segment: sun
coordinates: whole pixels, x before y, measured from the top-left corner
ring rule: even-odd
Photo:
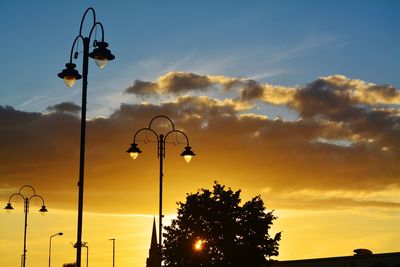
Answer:
[[[204,240],[200,239],[197,239],[194,244],[193,247],[195,251],[201,251],[203,249],[204,245]]]

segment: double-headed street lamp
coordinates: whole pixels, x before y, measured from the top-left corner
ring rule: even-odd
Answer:
[[[156,137],[158,146],[158,157],[160,161],[159,186],[159,255],[160,267],[162,260],[162,220],[163,216],[162,209],[162,199],[163,177],[163,160],[165,157],[165,146],[167,138],[173,133],[179,134],[184,136],[186,143],[185,150],[179,155],[183,156],[186,162],[190,162],[193,156],[196,156],[191,149],[188,138],[185,133],[179,130],[176,130],[174,124],[170,118],[166,116],[162,115],[158,115],[151,120],[148,127],[140,129],[135,133],[131,147],[127,151],[133,159],[136,159],[141,151],[138,146],[136,138],[140,132],[148,132],[152,133]],[[163,133],[159,134],[152,128],[152,123],[157,119],[164,119],[169,122],[172,129],[168,131],[165,135]],[[145,143],[152,142],[147,139],[147,134],[145,139],[140,141]],[[179,144],[176,138],[175,144]]]
[[[82,78],[82,95],[81,118],[80,156],[79,178],[78,185],[79,189],[78,210],[77,244],[76,265],[77,267],[81,267],[82,227],[84,180],[84,167],[85,145],[86,108],[87,100],[87,87],[88,65],[89,57],[95,59],[96,64],[101,68],[104,68],[108,61],[112,60],[116,57],[111,54],[110,50],[107,49],[108,43],[104,41],[104,29],[102,24],[96,21],[96,15],[93,8],[88,8],[84,14],[81,21],[79,33],[74,40],[70,54],[70,61],[65,66],[67,67],[58,74],[58,77],[62,78],[68,87],[72,87],[76,81]],[[83,56],[82,75],[75,69],[76,65],[71,61],[78,58],[80,52],[74,50],[80,40],[83,42]],[[82,36],[82,29],[85,18],[89,11],[91,11],[93,16],[93,23],[88,36]],[[94,51],[89,52],[91,42],[91,38],[93,33],[98,26],[101,30],[101,42],[96,39],[93,42]]]
[[[49,262],[48,260],[49,264],[48,263],[49,267],[51,266],[51,249],[52,245],[51,247],[52,242],[52,238],[56,236],[60,236],[64,234],[61,232],[54,234],[50,236],[49,247]]]
[[[27,215],[29,212],[29,206],[30,202],[33,198],[37,198],[41,199],[42,203],[42,205],[39,211],[43,214],[47,212],[49,212],[48,211],[45,205],[43,197],[37,194],[35,190],[32,186],[28,185],[25,185],[20,188],[19,192],[15,193],[10,196],[7,204],[5,208],[8,212],[12,211],[14,208],[12,207],[11,200],[14,197],[21,197],[24,201],[24,212],[25,216],[24,231],[24,241],[23,248],[22,263],[22,267],[25,267],[26,261],[26,251],[27,253],[26,245],[27,223]],[[27,195],[24,195],[22,190],[26,188],[31,189],[31,193]]]

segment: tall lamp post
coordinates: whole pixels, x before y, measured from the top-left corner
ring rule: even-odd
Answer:
[[[34,198],[38,198],[42,201],[42,205],[39,211],[43,214],[47,212],[49,212],[48,211],[45,205],[43,197],[37,194],[35,190],[32,186],[28,185],[25,185],[20,188],[19,192],[15,193],[10,196],[7,204],[5,208],[8,212],[12,211],[14,208],[12,207],[11,200],[14,197],[21,197],[24,201],[24,212],[25,216],[24,231],[23,256],[22,254],[22,267],[25,267],[26,263],[26,254],[27,250],[26,246],[27,224],[27,216],[29,212],[29,207],[30,201]],[[30,194],[24,195],[22,190],[26,188],[32,191]]]
[[[89,57],[94,58],[96,63],[100,68],[104,68],[108,61],[112,60],[116,57],[111,54],[110,50],[107,49],[108,43],[104,41],[104,29],[102,24],[96,21],[96,15],[93,8],[88,8],[84,14],[81,21],[79,33],[74,40],[71,50],[69,63],[65,64],[66,68],[61,71],[58,75],[58,77],[62,78],[68,87],[72,87],[76,81],[82,78],[82,95],[81,118],[80,154],[79,180],[78,183],[79,190],[78,205],[77,247],[76,260],[76,266],[81,267],[81,255],[83,208],[84,176],[85,139],[86,114],[87,94],[87,87],[88,65]],[[71,61],[78,58],[79,54],[76,50],[74,54],[74,48],[76,48],[80,39],[83,43],[83,54],[82,75],[75,69],[76,65]],[[93,15],[93,23],[88,36],[82,36],[82,29],[85,18],[89,11],[91,11]],[[93,43],[94,50],[89,53],[92,34],[97,27],[100,27],[101,31],[101,41],[94,40]]]
[[[49,267],[51,266],[51,249],[52,245],[51,247],[52,242],[52,238],[56,236],[60,236],[64,234],[61,232],[54,234],[50,236],[49,247]]]
[[[113,239],[108,239],[113,242],[113,267],[115,267],[115,238],[111,238]]]
[[[158,115],[153,118],[150,122],[148,127],[139,129],[135,134],[131,146],[127,151],[133,159],[136,159],[141,151],[138,147],[136,136],[141,132],[149,132],[153,134],[156,138],[158,146],[157,154],[159,159],[159,167],[160,165],[159,174],[159,262],[161,267],[162,259],[162,220],[163,216],[162,209],[162,200],[163,178],[163,160],[165,157],[165,146],[167,138],[173,133],[179,134],[184,136],[186,143],[185,150],[179,155],[183,156],[186,162],[191,162],[190,161],[195,154],[194,153],[189,145],[189,140],[185,133],[179,130],[176,130],[174,124],[170,118],[166,116],[162,115]],[[164,119],[168,121],[172,129],[165,133],[157,133],[152,127],[153,122],[157,119]],[[140,141],[145,143],[152,142],[147,139],[147,134],[146,139]],[[180,144],[176,140],[175,144]]]

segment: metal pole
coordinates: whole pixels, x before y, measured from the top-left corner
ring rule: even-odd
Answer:
[[[21,266],[25,267],[26,265],[26,251],[27,253],[26,244],[27,226],[27,215],[29,211],[29,198],[25,198],[24,209],[25,216],[24,233],[24,241],[23,258],[23,265]]]
[[[162,220],[163,216],[162,209],[162,199],[163,179],[163,167],[164,147],[164,135],[160,133],[159,144],[159,148],[160,168],[160,182],[159,205],[159,263],[160,267],[162,266]]]
[[[83,40],[83,46],[84,50],[83,57],[83,67],[82,78],[83,76],[82,85],[82,95],[81,118],[81,127],[80,150],[80,159],[79,178],[78,185],[79,189],[78,212],[77,240],[76,266],[81,267],[82,228],[83,216],[83,204],[84,182],[84,171],[85,149],[85,137],[86,115],[87,93],[87,83],[88,67],[89,49],[89,45],[90,39],[86,37]]]
[[[50,267],[51,265],[51,243],[53,235],[51,237],[50,235],[49,248],[49,257],[48,266]]]
[[[89,248],[87,244],[86,249],[87,249],[86,262],[86,267],[88,267],[88,260],[89,252]]]
[[[110,240],[114,241],[113,242],[113,267],[115,267],[115,238]]]

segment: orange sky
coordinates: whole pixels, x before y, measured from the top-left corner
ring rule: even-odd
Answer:
[[[158,213],[158,162],[155,143],[138,144],[143,152],[134,162],[126,152],[136,131],[147,126],[152,117],[160,114],[169,116],[174,122],[176,128],[186,133],[197,156],[188,164],[178,155],[183,151],[184,145],[167,144],[164,168],[164,213],[173,217],[177,201],[183,201],[186,194],[202,187],[210,188],[214,181],[242,191],[243,201],[260,194],[268,210],[273,209],[278,217],[272,231],[283,231],[279,260],[346,255],[351,255],[354,248],[368,248],[377,253],[399,251],[400,191],[400,109],[400,94],[397,88],[386,85],[378,85],[337,75],[319,78],[305,86],[285,87],[261,83],[250,79],[181,72],[169,72],[152,81],[136,81],[121,93],[127,99],[109,115],[104,117],[92,117],[87,124],[84,233],[83,240],[89,242],[90,264],[99,267],[111,265],[111,238],[117,239],[117,266],[144,266],[150,239],[153,215]],[[49,212],[45,217],[38,215],[35,206],[29,215],[27,263],[31,266],[42,266],[47,263],[49,235],[62,231],[65,236],[53,238],[53,267],[76,260],[71,244],[76,238],[77,184],[79,156],[79,107],[73,103],[60,103],[49,107],[46,113],[23,112],[8,106],[0,106],[1,139],[0,168],[0,199],[5,207],[9,196],[25,184],[33,185],[46,202]],[[16,202],[13,214],[0,213],[0,251],[5,251],[0,260],[0,266],[18,266],[22,252],[23,206]],[[166,129],[161,120],[156,126],[158,132]],[[271,117],[271,109],[280,117]],[[130,102],[133,97],[141,101]]]

